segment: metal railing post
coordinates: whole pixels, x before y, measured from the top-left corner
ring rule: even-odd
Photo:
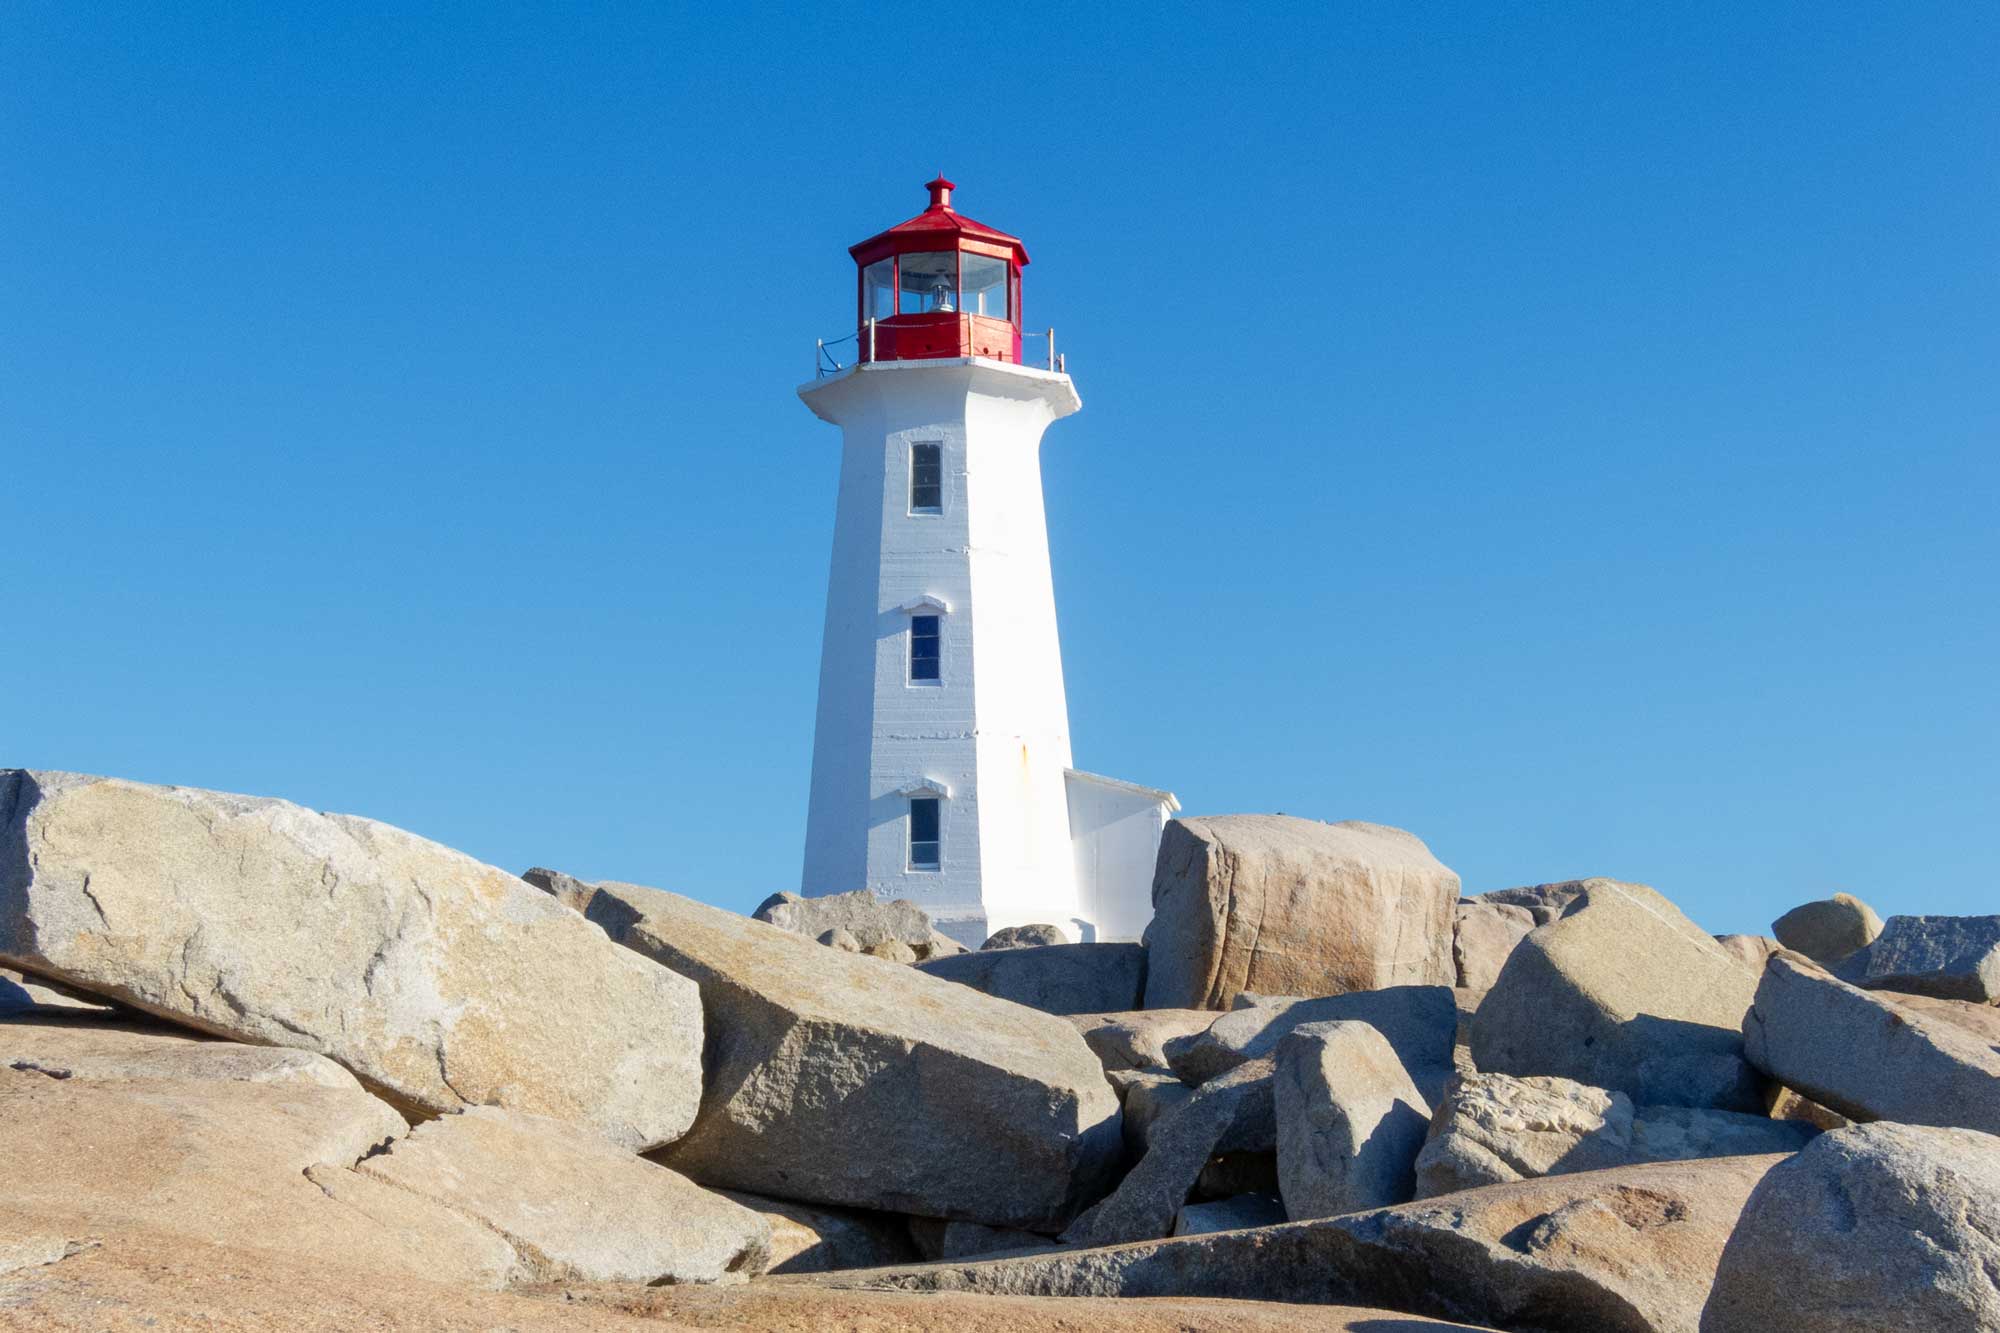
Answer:
[[[1057,361],[1054,330],[1051,326],[1046,330],[1048,363],[1048,369],[1054,372],[1057,368]]]
[[[815,379],[822,374],[824,362],[824,339],[816,339],[815,369]]]
[[[868,344],[868,361],[872,363],[876,361],[876,318],[871,316],[867,322]]]

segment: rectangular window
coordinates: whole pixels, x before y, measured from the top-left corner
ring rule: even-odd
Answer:
[[[909,678],[912,683],[925,682],[938,682],[940,678],[941,650],[940,637],[941,617],[936,615],[916,615],[911,617],[909,668]]]
[[[920,514],[939,514],[942,510],[942,448],[940,443],[913,443],[910,456],[910,512]]]
[[[898,259],[900,296],[898,314],[949,313],[957,310],[958,251],[905,253]]]
[[[911,798],[909,823],[910,831],[909,863],[913,870],[938,870],[941,864],[940,817],[940,801],[936,798]]]
[[[969,313],[999,320],[1009,319],[1008,296],[1010,266],[1006,260],[967,253],[962,258],[962,308]]]
[[[863,295],[862,302],[863,318],[886,319],[896,314],[894,259],[884,259],[868,266],[863,271]]]

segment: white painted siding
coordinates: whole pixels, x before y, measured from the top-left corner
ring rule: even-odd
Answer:
[[[1041,490],[1038,444],[1048,424],[1079,406],[1067,375],[967,359],[871,363],[803,387],[800,395],[817,415],[843,427],[843,457],[825,627],[802,892],[820,894],[861,888],[918,902],[946,932],[976,947],[991,929],[1034,921],[1072,922],[1079,914],[1064,775],[1071,756]],[[914,872],[907,865],[907,788],[923,780],[951,792],[941,805],[942,867]],[[948,604],[941,622],[942,680],[935,685],[908,682],[908,604],[927,596]],[[940,515],[909,513],[909,448],[918,441],[941,444],[945,487]]]
[[[1151,892],[1160,839],[1165,825],[1180,805],[1172,793],[1071,770],[1066,776],[1067,802],[1080,904],[1083,914],[1095,923],[1099,941],[1139,941],[1152,916]]]

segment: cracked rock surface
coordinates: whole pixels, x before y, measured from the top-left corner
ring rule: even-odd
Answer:
[[[596,927],[512,875],[391,826],[360,818],[316,813],[283,801],[69,774],[0,770],[0,960],[220,1036],[326,1054],[403,1107],[431,1113],[490,1103],[580,1123],[634,1151],[671,1143],[691,1124],[700,1095],[701,1009],[693,983],[606,941]]]

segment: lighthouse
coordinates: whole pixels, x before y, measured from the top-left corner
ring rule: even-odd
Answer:
[[[857,322],[849,359],[798,390],[811,412],[842,430],[841,460],[821,662],[802,889],[808,896],[866,888],[882,897],[913,899],[944,932],[973,948],[1003,926],[1043,922],[1060,925],[1072,940],[1136,938],[1150,916],[1150,885],[1160,829],[1177,804],[1170,793],[1074,769],[1042,489],[1040,446],[1048,426],[1080,409],[1079,394],[1050,349],[1032,366],[1023,360],[1022,241],[957,212],[948,179],[928,182],[929,206],[919,215],[855,245]]]

